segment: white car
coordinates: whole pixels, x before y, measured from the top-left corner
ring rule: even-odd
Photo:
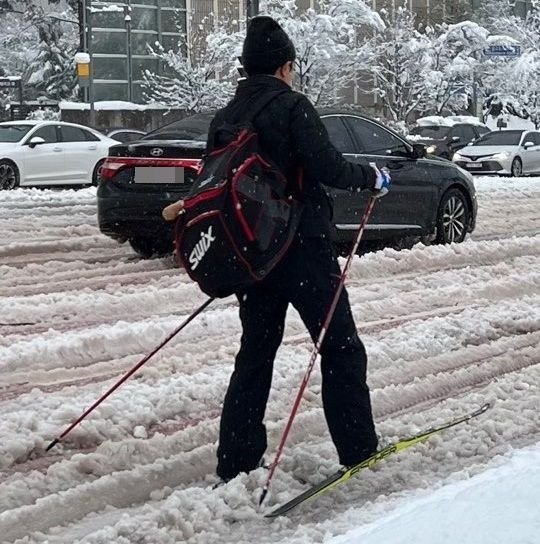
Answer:
[[[472,144],[461,149],[453,155],[453,162],[470,173],[509,175],[516,177],[526,174],[535,174],[540,173],[540,131],[522,130],[501,130],[491,132],[481,137]]]
[[[85,185],[97,183],[99,170],[108,153],[109,147],[119,143],[90,128],[75,124],[55,121],[14,121],[0,123],[0,189],[13,189],[19,186]]]

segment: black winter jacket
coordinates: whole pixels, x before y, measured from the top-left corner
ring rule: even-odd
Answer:
[[[348,161],[335,148],[330,141],[327,131],[314,107],[304,95],[294,91],[284,82],[270,75],[255,75],[239,82],[235,96],[228,105],[217,113],[210,126],[207,147],[207,152],[212,151],[216,144],[215,140],[216,130],[227,124],[235,124],[243,122],[251,106],[260,100],[262,95],[282,90],[286,91],[270,102],[256,117],[252,122],[259,138],[260,146],[290,180],[294,182],[299,168],[303,168],[303,194],[304,208],[298,231],[301,236],[308,237],[329,236],[332,213],[332,205],[322,185],[353,191],[373,188],[375,181],[375,173],[368,164],[354,164]]]

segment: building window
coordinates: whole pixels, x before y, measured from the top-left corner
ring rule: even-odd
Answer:
[[[128,100],[131,92],[132,100],[141,100],[140,84],[145,70],[159,72],[162,68],[159,63],[149,52],[148,45],[155,47],[157,41],[167,50],[178,48],[178,43],[187,30],[186,0],[134,0],[130,1],[131,11],[131,21],[128,29],[123,10],[127,7],[127,3],[110,0],[99,1],[87,0],[89,5],[88,16],[89,34],[88,38],[89,48],[93,58],[94,96],[95,100]],[[132,67],[131,74],[128,73],[129,60]],[[128,44],[128,34],[131,38]]]

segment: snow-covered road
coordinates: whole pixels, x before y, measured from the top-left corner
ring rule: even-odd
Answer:
[[[482,417],[391,459],[285,518],[266,520],[256,505],[266,475],[263,468],[212,491],[219,411],[241,333],[233,298],[217,301],[50,453],[45,446],[99,396],[178,325],[205,297],[170,258],[141,262],[130,250],[101,235],[96,226],[95,188],[76,191],[22,190],[0,193],[0,422],[0,542],[88,544],[179,543],[319,543],[373,521],[408,494],[480,473],[516,448],[531,447],[540,439],[540,178],[503,179],[477,178],[479,210],[477,230],[465,243],[453,246],[419,246],[403,251],[385,250],[356,259],[347,282],[353,311],[369,357],[369,380],[378,430],[388,441],[435,425],[492,400],[495,406]],[[336,458],[323,417],[320,398],[320,374],[315,371],[265,507],[270,508],[304,489],[301,479],[314,483],[336,469]],[[311,343],[295,311],[290,311],[284,342],[276,360],[273,389],[266,414],[271,446],[276,445],[309,357]]]

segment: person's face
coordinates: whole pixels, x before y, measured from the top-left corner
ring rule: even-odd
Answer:
[[[294,79],[294,61],[288,61],[278,69],[275,75],[280,79],[292,87]]]

